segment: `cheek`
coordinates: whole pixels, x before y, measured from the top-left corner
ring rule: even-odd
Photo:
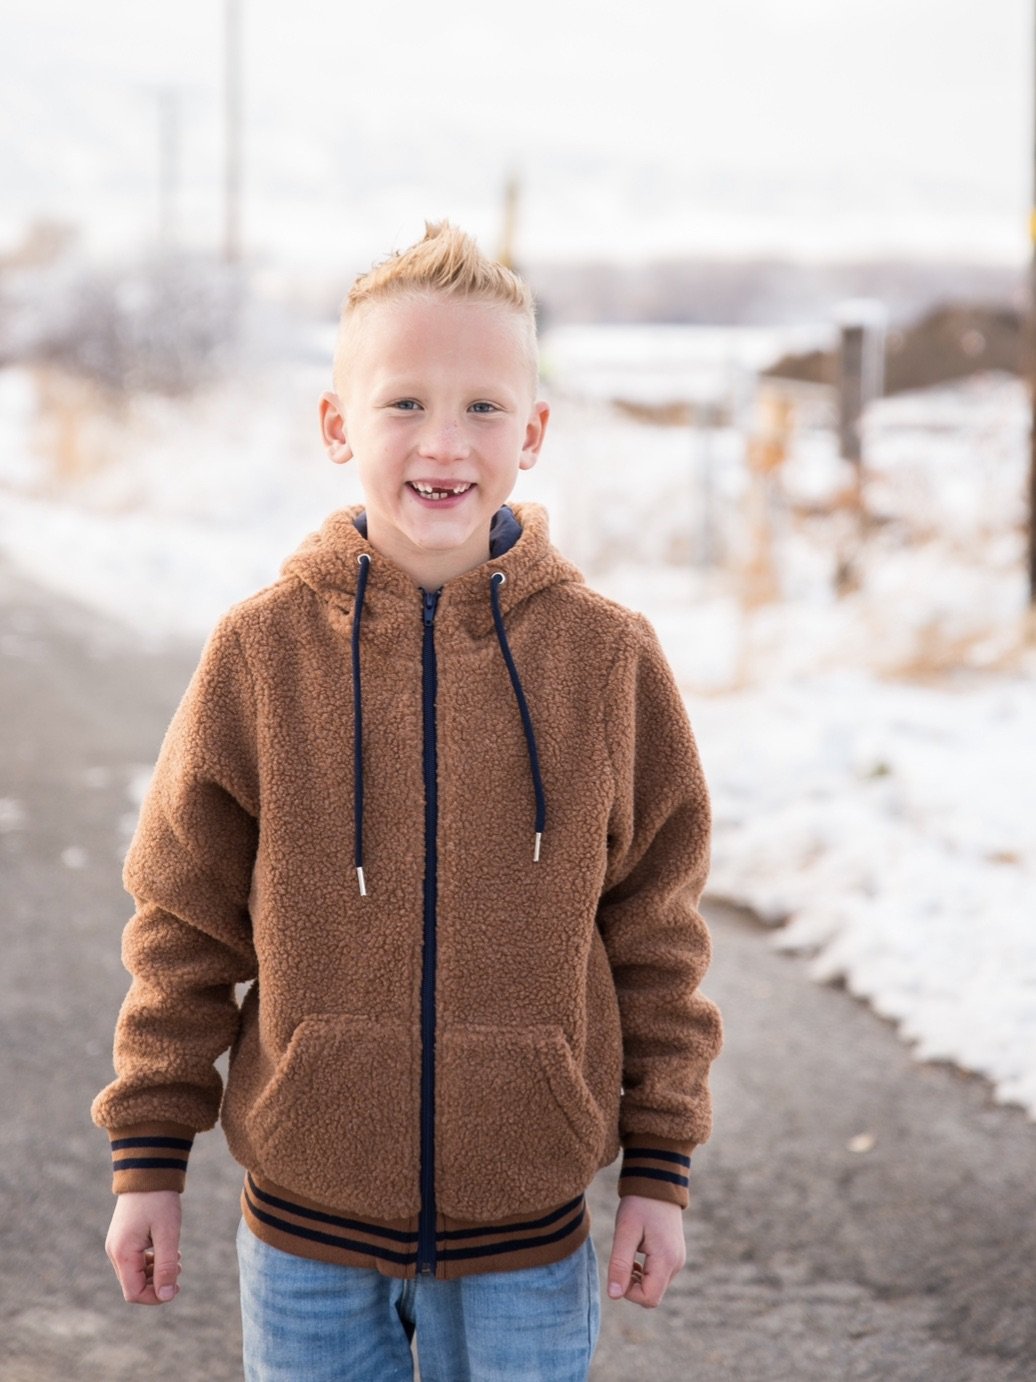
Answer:
[[[391,470],[394,465],[397,470],[400,464],[400,450],[398,446],[393,445],[392,441],[383,437],[370,437],[365,439],[362,452],[361,471],[372,479],[376,479]]]
[[[495,437],[491,449],[491,453],[495,461],[502,465],[515,464],[524,446],[524,428],[510,427]]]

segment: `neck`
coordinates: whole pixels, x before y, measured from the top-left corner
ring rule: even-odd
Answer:
[[[439,552],[424,550],[398,540],[398,535],[390,531],[387,541],[375,522],[371,524],[371,516],[368,511],[367,539],[372,547],[394,563],[420,587],[427,591],[434,591],[448,582],[487,561],[490,555],[488,533],[459,548],[453,548]]]

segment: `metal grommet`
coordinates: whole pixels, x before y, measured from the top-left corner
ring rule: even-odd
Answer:
[[[358,564],[362,563],[365,561],[369,564],[371,559],[369,554],[365,553],[358,554],[357,560]]]
[[[499,584],[502,585],[506,582],[506,574],[501,571],[495,571],[491,577],[491,581],[496,581],[499,576]]]

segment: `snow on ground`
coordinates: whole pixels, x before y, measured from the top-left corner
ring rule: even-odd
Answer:
[[[133,625],[150,647],[172,638],[202,637],[229,604],[276,578],[280,560],[334,508],[359,497],[351,474],[323,460],[316,401],[328,382],[329,370],[284,368],[274,380],[252,378],[239,387],[183,400],[136,398],[122,411],[99,408],[70,389],[71,397],[52,399],[53,386],[45,386],[50,410],[41,417],[37,401],[44,390],[27,370],[0,371],[0,547],[35,578]]]
[[[693,347],[667,332],[547,340],[555,412],[541,465],[521,476],[514,496],[548,504],[554,537],[599,588],[652,617],[683,686],[713,793],[716,837],[710,891],[747,904],[775,927],[775,943],[808,951],[817,979],[840,979],[898,1025],[921,1059],[948,1059],[993,1079],[1000,1097],[1036,1113],[1036,872],[1031,747],[1036,740],[1036,652],[1025,642],[1024,495],[1028,416],[1024,387],[997,375],[880,402],[867,415],[869,533],[861,545],[850,511],[836,502],[851,478],[836,455],[828,401],[804,391],[790,458],[777,480],[753,478],[744,457],[761,338],[751,333],[699,333]],[[227,605],[276,577],[281,561],[330,509],[360,498],[351,472],[326,462],[315,421],[326,369],[290,364],[187,401],[132,400],[118,417],[20,370],[0,371],[0,548],[33,576],[129,622],[150,647],[170,637],[201,639]],[[622,394],[656,403],[675,397],[729,404],[722,424],[708,429],[645,425],[610,407],[611,378],[629,384]],[[18,825],[17,803],[5,803],[7,829]],[[848,568],[853,577],[836,596],[835,579]],[[759,569],[770,579],[769,597],[759,595]]]

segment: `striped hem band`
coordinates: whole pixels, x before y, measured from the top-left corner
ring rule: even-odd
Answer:
[[[690,1156],[677,1152],[655,1148],[638,1147],[624,1149],[622,1167],[620,1173],[620,1190],[626,1193],[634,1192],[634,1182],[644,1182],[644,1193],[659,1198],[671,1198],[685,1204],[689,1193]]]
[[[168,1189],[183,1190],[193,1139],[165,1134],[141,1133],[113,1138],[110,1144],[112,1159],[113,1187],[116,1192]]]
[[[333,1212],[295,1195],[249,1172],[246,1176],[241,1198],[242,1213],[250,1229],[267,1244],[300,1256],[351,1266],[372,1267],[388,1277],[407,1278],[415,1276],[418,1244],[418,1216],[385,1221]],[[543,1265],[563,1259],[578,1248],[590,1233],[590,1217],[583,1194],[554,1209],[534,1216],[522,1216],[495,1223],[472,1223],[438,1215],[435,1278],[450,1279],[470,1274]]]
[[[186,1137],[118,1137],[112,1144],[112,1171],[177,1171],[186,1172],[186,1159],[191,1152],[191,1140]]]

